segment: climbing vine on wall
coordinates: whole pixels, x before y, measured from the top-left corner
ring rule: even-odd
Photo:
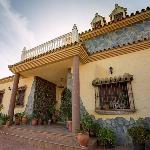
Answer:
[[[39,77],[35,77],[36,83],[35,88],[34,99],[34,103],[33,114],[37,115],[36,116],[44,118],[49,117],[48,115],[49,109],[50,106],[53,105],[53,102],[56,101],[56,85],[50,82]]]
[[[71,95],[72,95],[70,90],[66,88],[63,92],[62,95],[61,101],[60,112],[60,120],[63,121],[71,120],[72,118],[72,99]]]

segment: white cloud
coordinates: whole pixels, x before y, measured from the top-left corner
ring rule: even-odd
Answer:
[[[33,32],[31,32],[28,28],[28,21],[27,19],[16,12],[13,9],[9,0],[0,0],[0,78],[6,76],[10,74],[10,73],[8,70],[8,65],[12,64],[20,60],[21,51],[24,46],[28,46],[28,48],[30,48],[36,44]]]

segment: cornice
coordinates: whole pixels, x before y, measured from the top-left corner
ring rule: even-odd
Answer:
[[[150,40],[148,39],[143,40],[145,41],[138,41],[136,44],[135,42],[131,44],[130,43],[127,45],[119,46],[112,49],[104,50],[106,51],[101,51],[94,53],[90,55],[89,55],[88,59],[88,63],[91,62],[95,61],[109,58],[118,56],[131,53],[143,50],[150,48]]]
[[[80,43],[75,42],[65,47],[59,48],[52,51],[47,52],[39,55],[35,57],[28,59],[25,60],[10,66],[9,65],[9,69],[14,73],[17,73],[25,71],[32,69],[48,64],[56,62],[70,58],[76,55],[79,55],[80,58],[83,63],[86,63],[88,59],[88,56],[86,52]]]
[[[11,76],[0,79],[0,84],[2,84],[13,81],[14,76],[15,75]]]

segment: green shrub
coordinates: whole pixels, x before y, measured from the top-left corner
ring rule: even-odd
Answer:
[[[9,118],[10,117],[6,114],[2,114],[1,112],[0,117],[0,123],[1,125],[5,125],[7,121]]]
[[[93,122],[90,129],[91,132],[96,138],[97,134],[101,128],[100,124],[97,122]]]
[[[115,145],[116,140],[116,136],[113,130],[106,128],[103,128],[99,129],[99,130],[97,134],[97,135],[98,142],[99,140],[101,144],[106,146],[107,145],[111,144],[109,145]]]
[[[62,120],[63,122],[68,120],[72,120],[72,95],[70,90],[66,88],[63,93],[63,95],[61,99],[60,114],[59,118],[61,122]]]
[[[147,134],[147,132],[148,132],[144,126],[134,126],[130,128],[129,127],[128,132],[131,137],[133,141],[133,143],[139,143],[140,144],[145,143],[146,138]]]
[[[86,114],[87,115],[83,115],[81,118],[81,128],[82,128],[87,131],[90,132],[91,128],[92,130],[93,121],[92,117],[90,115]]]

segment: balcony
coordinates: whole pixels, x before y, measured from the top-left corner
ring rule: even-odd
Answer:
[[[21,55],[21,61],[26,60],[26,59],[34,57],[39,55],[40,54],[44,53],[48,51],[50,51],[57,48],[62,47],[68,44],[70,44],[76,41],[77,43],[78,41],[78,32],[77,27],[78,26],[74,25],[72,31],[73,32],[70,32],[64,35],[58,37],[47,42],[35,47],[31,49],[27,50],[25,46],[24,48]]]

